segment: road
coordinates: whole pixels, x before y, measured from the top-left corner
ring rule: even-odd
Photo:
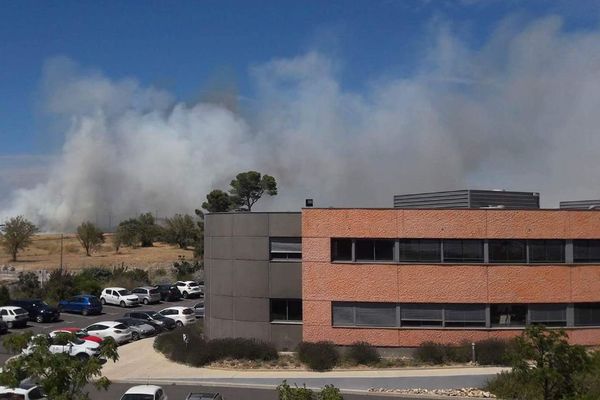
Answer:
[[[162,302],[150,305],[144,305],[128,308],[122,308],[118,306],[108,305],[103,306],[103,313],[99,315],[93,315],[83,316],[79,314],[67,313],[61,313],[61,320],[56,322],[47,323],[28,322],[27,327],[11,329],[8,334],[23,332],[29,330],[36,334],[43,333],[47,333],[61,327],[76,327],[83,328],[97,322],[114,320],[122,317],[124,313],[136,310],[151,310],[158,311],[171,306],[187,306],[191,307],[200,300],[194,298],[192,299],[183,299],[178,301],[166,302]],[[0,344],[0,363],[4,363],[11,355],[6,352]],[[154,340],[151,338],[142,340]],[[198,322],[202,323],[201,318]]]
[[[272,389],[244,388],[234,387],[172,385],[171,385],[164,385],[162,386],[170,400],[184,400],[189,392],[219,392],[224,398],[224,400],[277,400],[278,398],[276,390]],[[90,392],[92,400],[119,400],[126,390],[132,386],[132,384],[113,383],[107,391],[97,391],[94,389]],[[370,394],[343,394],[344,400],[390,400],[390,395]],[[405,400],[426,400],[422,396],[420,397],[401,397]]]

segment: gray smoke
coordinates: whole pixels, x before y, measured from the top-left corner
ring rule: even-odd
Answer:
[[[32,188],[15,190],[0,211],[0,218],[22,213],[49,229],[71,228],[82,221],[108,215],[118,218],[149,210],[164,215],[194,211],[212,188],[227,188],[229,180],[239,171],[255,169],[277,177],[280,195],[259,201],[259,209],[298,210],[306,197],[314,197],[317,206],[391,206],[393,193],[466,188],[500,188],[541,191],[544,206],[556,206],[559,199],[599,198],[600,100],[600,30],[566,33],[559,18],[549,17],[521,26],[504,22],[481,48],[472,49],[445,28],[437,29],[414,74],[400,78],[386,76],[367,83],[365,92],[346,91],[339,82],[340,61],[313,51],[290,59],[278,59],[252,68],[251,75],[258,88],[256,97],[240,108],[205,101],[190,105],[176,101],[168,92],[142,85],[132,79],[112,80],[98,72],[88,71],[65,59],[50,60],[45,68],[45,107],[56,118],[69,121],[61,155],[51,163],[48,180]]]

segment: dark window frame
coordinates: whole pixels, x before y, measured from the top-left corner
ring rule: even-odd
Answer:
[[[574,303],[574,313],[573,326],[582,327],[596,326],[600,326],[600,302],[592,302],[588,303]],[[596,322],[587,322],[586,319],[594,320]],[[582,315],[584,313],[587,315]]]
[[[278,237],[269,237],[269,260],[277,262],[283,261],[284,262],[302,262],[302,237]],[[277,243],[300,244],[300,251],[273,251],[273,242]]]
[[[528,258],[527,262],[530,264],[545,264],[558,263],[563,264],[566,260],[566,240],[562,239],[531,239],[527,241],[527,252]],[[560,249],[560,256],[554,259],[550,258],[548,253],[549,251],[551,242],[560,243],[560,246],[556,247]],[[534,249],[535,245],[543,245],[544,259],[537,258]]]
[[[528,264],[528,259],[527,255],[528,251],[527,240],[523,239],[488,239],[489,257],[489,264]],[[503,242],[508,243],[506,242],[518,243],[523,246],[524,253],[522,258],[510,258],[509,252],[511,247],[505,246],[503,247],[501,252],[499,252],[504,254],[493,254],[495,251],[494,244],[499,244]],[[497,258],[497,256],[502,256],[500,255],[504,255],[504,258]]]
[[[442,257],[443,263],[459,264],[481,264],[485,263],[485,239],[442,239]],[[468,243],[475,244],[479,244],[480,257],[465,257],[465,244]],[[461,250],[460,251],[462,257],[447,257],[447,249],[449,249],[451,243],[457,244],[460,243]]]
[[[302,299],[294,298],[269,298],[269,321],[276,323],[280,322],[285,323],[302,323],[303,319],[303,310]],[[273,318],[273,308],[275,302],[284,302],[285,308],[285,319],[277,318]],[[290,303],[295,302],[299,306],[299,319],[290,319]]]
[[[441,239],[433,238],[404,238],[398,240],[398,263],[411,263],[434,264],[441,264],[442,260]],[[433,245],[438,256],[429,258],[425,256],[426,252],[422,250],[424,245]],[[409,253],[416,253],[417,257],[411,257]],[[416,249],[409,247],[416,245]]]
[[[592,256],[592,249],[591,244],[595,244],[600,247],[600,239],[572,239],[573,247],[573,263],[580,263],[584,264],[589,263],[600,263],[600,254],[597,256]],[[578,251],[580,252],[584,251],[586,255],[579,254],[578,255]],[[581,247],[585,244],[585,248]]]
[[[395,262],[396,239],[376,238],[368,238],[364,239],[354,239],[353,243],[355,250],[354,252],[355,254],[354,258],[357,263],[365,263],[374,262],[391,263]],[[359,257],[359,252],[358,247],[359,243],[371,249],[372,257],[365,258]],[[381,245],[385,245],[387,246],[391,245],[391,249],[387,249],[386,254],[391,250],[391,257],[379,258],[382,252]]]

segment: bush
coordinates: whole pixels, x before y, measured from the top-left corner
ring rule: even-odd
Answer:
[[[321,341],[316,343],[308,342],[301,342],[298,346],[298,358],[312,370],[321,371],[330,370],[339,363],[339,354],[334,344],[328,341]]]
[[[510,341],[498,339],[489,339],[477,342],[476,343],[476,360],[481,365],[510,365],[509,352],[512,342]]]
[[[313,394],[312,390],[306,388],[305,385],[301,388],[296,385],[295,387],[291,387],[285,379],[277,388],[278,396],[279,400],[313,400]],[[331,398],[332,400],[335,398]]]
[[[343,396],[341,394],[339,389],[332,385],[325,385],[321,390],[318,395],[318,400],[343,400]]]
[[[447,358],[447,346],[442,344],[429,341],[422,343],[416,351],[415,356],[416,359],[422,362],[432,364],[442,364],[446,362]]]
[[[354,342],[348,349],[346,355],[347,359],[354,365],[371,365],[379,362],[380,358],[379,354],[375,348],[366,342]]]
[[[163,353],[171,360],[195,366],[202,366],[218,360],[231,359],[257,361],[269,361],[278,359],[278,354],[275,348],[271,344],[252,339],[236,338],[230,338],[218,339],[207,341],[203,338],[201,330],[194,326],[186,326],[174,332],[169,332],[156,338],[154,344],[155,349]],[[186,344],[183,340],[184,333],[190,341]]]
[[[511,372],[501,372],[488,382],[484,388],[484,390],[491,392],[499,398],[505,399],[534,400],[542,399],[539,389],[535,384],[528,380],[523,379]]]

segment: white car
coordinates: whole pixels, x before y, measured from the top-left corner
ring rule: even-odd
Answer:
[[[132,340],[132,331],[127,326],[122,323],[115,321],[103,321],[92,324],[83,330],[90,335],[99,337],[104,338],[110,337],[114,339],[118,344],[122,344],[128,342]]]
[[[191,324],[196,321],[195,312],[192,308],[186,307],[177,306],[175,307],[169,307],[159,311],[159,314],[172,319],[176,321],[176,326],[182,326]]]
[[[95,342],[87,341],[74,337],[64,340],[59,332],[59,334],[51,335],[48,336],[49,342],[49,351],[54,354],[64,353],[76,357],[84,359],[91,357],[98,356],[99,352],[100,344]],[[31,354],[36,346],[35,342],[32,340],[29,344],[23,351],[24,354]]]
[[[160,386],[150,385],[140,385],[129,388],[121,398],[121,400],[167,400],[168,398],[164,391]]]
[[[35,385],[22,385],[17,388],[12,388],[0,386],[0,399],[6,399],[13,400],[11,399],[24,400],[47,400],[47,398],[43,392],[41,388]]]
[[[128,307],[135,306],[139,304],[139,300],[137,295],[133,294],[128,290],[124,288],[116,287],[110,288],[105,288],[102,292],[100,296],[100,300],[102,304],[110,304],[119,305],[122,307]]]
[[[184,298],[192,297],[193,296],[200,297],[203,292],[202,288],[197,282],[193,281],[176,281],[175,285],[183,297]]]
[[[12,306],[5,306],[0,308],[0,316],[4,322],[6,322],[8,328],[13,328],[18,326],[25,327],[29,319],[29,313],[24,309],[20,307]]]

